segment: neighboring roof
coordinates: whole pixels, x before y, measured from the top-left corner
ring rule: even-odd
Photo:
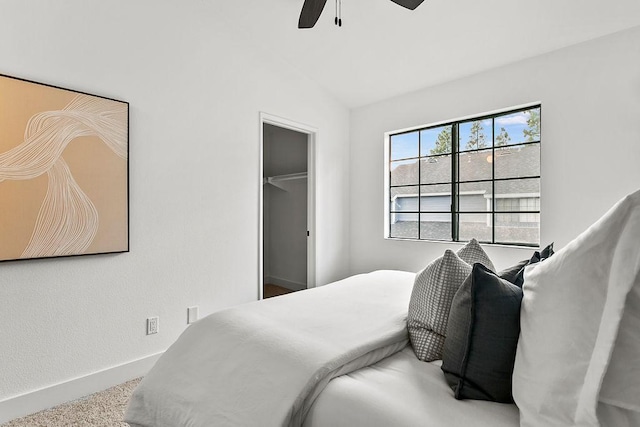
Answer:
[[[495,168],[495,178],[517,178],[540,175],[540,144],[529,144],[524,146],[506,147],[495,148],[495,159],[491,158],[492,149],[460,153],[459,160],[460,181],[492,180],[492,168]],[[451,188],[450,184],[440,185],[431,185],[451,182],[451,154],[424,158],[420,160],[420,179],[422,186],[421,190],[422,194],[443,193],[450,193]],[[404,185],[412,185],[412,187],[404,187],[392,188],[391,196],[402,194],[417,194],[418,180],[417,159],[396,162],[392,162],[391,181],[391,186]],[[496,181],[496,194],[533,193],[539,193],[539,179],[512,179],[505,181]],[[460,189],[461,194],[468,191],[483,191],[487,194],[491,194],[491,183],[483,182],[461,183]],[[394,169],[394,163],[398,165]]]

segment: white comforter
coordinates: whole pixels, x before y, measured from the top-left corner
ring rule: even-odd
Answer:
[[[148,427],[205,426],[300,426],[314,399],[332,378],[372,364],[402,349],[407,344],[406,313],[415,275],[407,272],[391,271],[379,271],[355,276],[326,286],[217,312],[191,325],[160,359],[134,392],[124,419],[131,424]]]
[[[440,368],[442,361],[424,362],[419,360],[411,347],[407,345],[405,349],[373,365],[333,379],[316,400],[305,420],[304,427],[461,427],[465,426],[482,427],[519,427],[519,413],[516,405],[477,400],[456,400]]]

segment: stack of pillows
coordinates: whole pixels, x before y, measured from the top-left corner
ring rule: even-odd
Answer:
[[[473,239],[457,252],[446,250],[443,256],[435,260],[417,274],[409,306],[407,324],[413,349],[420,360],[431,361],[442,359],[442,370],[457,399],[477,399],[508,403],[513,402],[512,391],[512,376],[520,328],[520,308],[523,295],[522,289],[525,268],[529,265],[541,262],[553,255],[553,243],[539,252],[535,252],[532,257],[497,273],[493,264],[477,241]]]

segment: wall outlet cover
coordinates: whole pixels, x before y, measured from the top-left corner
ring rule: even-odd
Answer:
[[[159,318],[157,317],[152,317],[147,319],[147,335],[149,335],[158,333],[159,329]]]
[[[187,318],[187,324],[191,324],[198,320],[198,306],[188,307]]]

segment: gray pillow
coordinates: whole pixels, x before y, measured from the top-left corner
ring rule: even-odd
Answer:
[[[447,336],[444,345],[442,370],[457,399],[477,399],[508,403],[512,402],[512,377],[517,346],[520,330],[520,309],[523,292],[519,287],[501,278],[480,264],[474,264],[472,272],[459,289],[454,297],[448,322]]]
[[[528,260],[524,260],[515,265],[508,268],[497,273],[498,276],[521,288],[524,283],[524,271],[526,266],[543,261],[553,255],[554,253],[553,247],[554,243],[552,243],[544,248],[541,252],[535,251],[532,257]]]
[[[469,241],[464,247],[457,251],[457,255],[464,261],[471,266],[476,263],[482,264],[486,267],[492,271],[495,271],[495,268],[492,262],[489,258],[476,239],[474,238]]]
[[[412,346],[416,355],[420,360],[429,361],[441,359],[446,333],[450,309],[453,298],[457,290],[471,272],[471,263],[481,263],[490,269],[494,268],[492,263],[477,241],[474,239],[456,253],[450,250],[446,250],[443,256],[435,260],[416,275],[408,312],[407,325]]]
[[[531,261],[527,259],[521,261],[518,263],[499,272],[498,271],[498,276],[503,279],[508,281],[513,284],[522,288],[524,269]]]

